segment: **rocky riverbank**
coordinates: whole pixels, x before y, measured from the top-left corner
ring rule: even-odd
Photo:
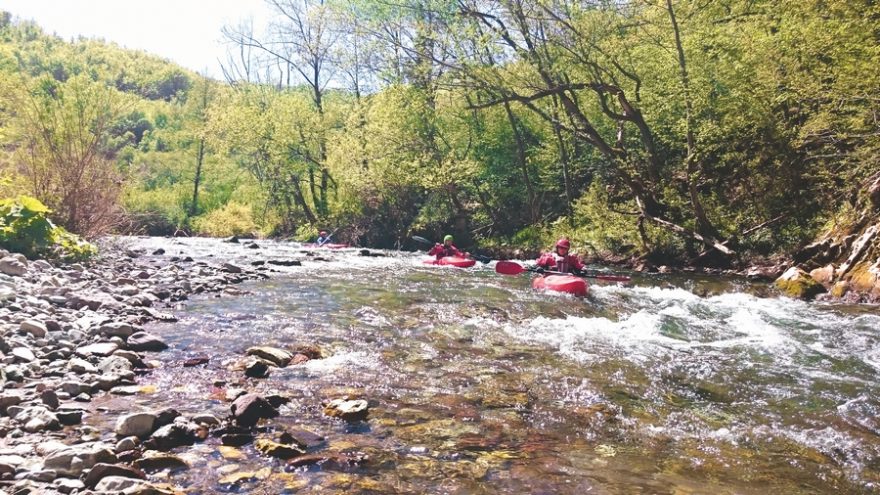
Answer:
[[[147,252],[108,245],[97,260],[89,264],[54,265],[44,260],[30,261],[18,254],[0,251],[0,467],[0,486],[6,493],[106,493],[151,494],[179,493],[175,486],[151,482],[150,473],[187,468],[186,458],[168,453],[173,448],[215,438],[230,449],[251,443],[267,456],[291,460],[297,467],[319,462],[344,465],[360,462],[356,457],[315,454],[321,438],[303,430],[257,436],[257,422],[277,416],[285,397],[257,395],[244,388],[228,388],[224,398],[229,401],[229,416],[219,418],[209,413],[184,416],[173,409],[133,410],[119,417],[112,429],[105,431],[83,423],[90,414],[101,414],[91,405],[96,398],[108,395],[123,396],[139,393],[137,376],[162,365],[148,357],[168,347],[160,337],[143,330],[142,325],[152,321],[175,321],[169,310],[194,293],[238,293],[233,286],[248,280],[269,278],[270,265],[299,265],[299,260],[254,261],[249,267],[226,262],[208,262],[185,257],[165,256],[164,249]],[[322,357],[319,349],[309,348],[287,350],[255,345],[242,359],[240,368],[246,377],[265,377],[271,369]],[[325,414],[356,422],[366,416],[367,401],[341,399],[328,405]],[[254,477],[255,473],[230,473],[229,484]],[[207,357],[184,362],[182,366],[199,366]]]

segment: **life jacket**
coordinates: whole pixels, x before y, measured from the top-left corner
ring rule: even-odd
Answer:
[[[543,254],[537,261],[537,265],[547,269],[567,273],[573,272],[575,270],[583,269],[584,265],[582,264],[577,256],[569,254],[564,256],[561,256],[554,252]]]

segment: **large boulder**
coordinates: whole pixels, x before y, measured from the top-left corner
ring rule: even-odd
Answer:
[[[778,278],[775,282],[776,287],[786,296],[799,299],[809,300],[813,298],[817,295],[825,292],[825,288],[808,274],[803,270],[797,267],[791,267]]]

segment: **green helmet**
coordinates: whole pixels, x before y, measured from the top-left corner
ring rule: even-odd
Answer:
[[[444,236],[443,240],[444,242],[448,241],[452,241],[453,240],[453,236],[448,234]]]

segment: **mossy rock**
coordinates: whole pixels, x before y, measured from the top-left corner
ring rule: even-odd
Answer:
[[[849,282],[841,281],[834,284],[831,289],[830,293],[833,297],[838,299],[842,298],[849,292],[850,286]]]
[[[822,293],[826,292],[825,288],[818,282],[812,278],[804,271],[796,267],[791,267],[781,276],[775,282],[776,287],[786,296],[799,299],[809,300]]]

